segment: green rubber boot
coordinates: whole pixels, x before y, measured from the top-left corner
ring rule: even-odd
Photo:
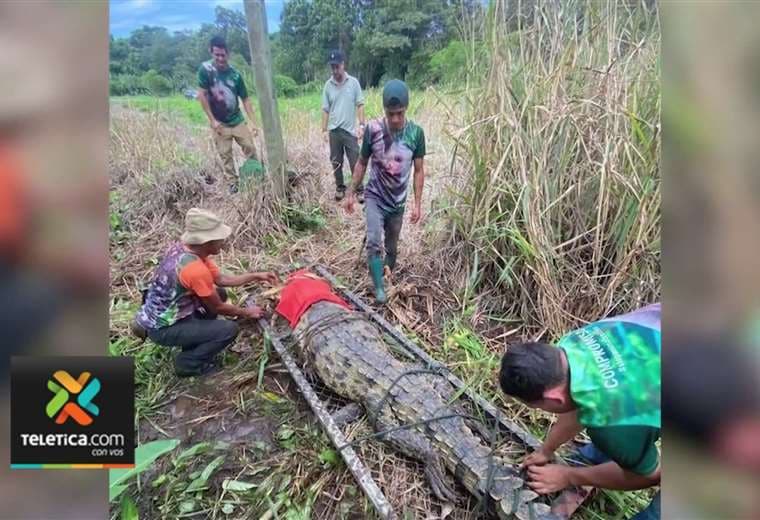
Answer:
[[[369,258],[369,271],[375,290],[376,301],[381,304],[386,304],[387,299],[384,287],[383,274],[383,262],[381,256],[376,255]]]
[[[392,272],[394,271],[396,263],[396,255],[394,254],[386,254],[385,260],[385,264],[390,270]]]

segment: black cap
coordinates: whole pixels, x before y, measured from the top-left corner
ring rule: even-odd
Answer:
[[[409,103],[409,92],[408,88],[404,82],[398,79],[394,79],[387,82],[384,87],[382,96],[383,102],[383,106],[386,108],[392,108],[407,107]]]
[[[344,58],[343,53],[339,50],[332,50],[329,54],[328,58],[328,62],[330,65],[343,63],[344,62]]]

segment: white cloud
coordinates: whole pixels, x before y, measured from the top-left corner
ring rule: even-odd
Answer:
[[[182,31],[186,29],[194,29],[200,27],[202,21],[191,15],[162,15],[154,18],[153,24],[159,26],[165,27],[170,33],[176,31]]]
[[[109,6],[110,16],[120,16],[137,15],[156,11],[159,7],[157,3],[153,0],[111,0]]]
[[[243,0],[211,0],[210,3],[212,7],[221,6],[227,8],[236,7],[240,7],[242,10],[243,4]]]

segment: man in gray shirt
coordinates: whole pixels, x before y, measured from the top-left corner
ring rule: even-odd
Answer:
[[[346,188],[343,177],[343,159],[346,154],[352,173],[357,161],[359,151],[358,140],[362,139],[365,125],[364,104],[364,97],[358,80],[346,73],[343,53],[339,50],[330,51],[328,61],[332,70],[332,74],[325,84],[323,92],[322,111],[322,131],[326,136],[329,129],[330,158],[336,184],[335,201],[344,199]],[[364,199],[362,186],[360,191],[356,192],[357,200],[362,204]],[[359,122],[358,131],[356,126],[357,112]]]

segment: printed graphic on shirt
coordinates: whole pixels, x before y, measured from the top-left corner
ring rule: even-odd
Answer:
[[[636,425],[660,428],[660,402],[661,374],[660,370],[661,334],[660,329],[641,325],[634,315],[628,313],[623,320],[609,319],[593,323],[569,333],[559,340],[558,344],[566,353],[570,369],[570,389],[573,399],[578,405],[579,422],[587,427]],[[642,313],[648,312],[652,309],[642,309]]]
[[[403,206],[405,202],[414,159],[424,157],[425,153],[425,138],[423,129],[411,121],[407,121],[402,131],[391,133],[383,119],[377,119],[369,122],[365,132],[361,152],[362,158],[372,158],[370,169],[370,178],[365,191],[367,197],[375,198],[384,210],[391,211]]]
[[[208,296],[213,289],[213,279],[219,272],[218,268],[210,259],[202,260],[196,255],[187,251],[180,242],[171,246],[158,268],[148,289],[145,301],[137,315],[137,322],[147,329],[155,329],[169,326],[191,315],[201,304],[198,296]]]
[[[228,126],[235,126],[244,120],[239,109],[238,97],[247,98],[247,92],[241,76],[234,68],[230,67],[223,71],[218,71],[212,60],[202,63],[198,73],[199,86],[208,91],[208,100],[210,109],[214,118]]]

